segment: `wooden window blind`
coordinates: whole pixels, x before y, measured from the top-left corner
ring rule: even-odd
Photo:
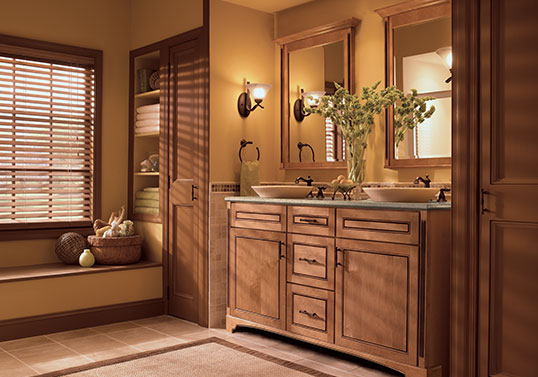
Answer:
[[[90,225],[94,217],[96,203],[95,198],[97,169],[96,158],[96,130],[98,117],[96,111],[96,65],[92,58],[46,50],[4,45],[0,44],[0,229],[9,225],[14,229],[13,225],[37,225],[41,228],[62,225],[82,227]]]

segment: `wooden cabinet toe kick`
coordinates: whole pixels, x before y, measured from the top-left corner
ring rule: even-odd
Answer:
[[[402,363],[389,360],[366,353],[356,351],[320,340],[314,339],[310,337],[292,333],[284,330],[275,329],[274,327],[262,325],[258,323],[242,319],[228,314],[226,317],[226,331],[233,333],[238,327],[258,329],[266,331],[287,337],[287,338],[299,340],[308,343],[361,358],[389,368],[401,373],[406,377],[442,377],[442,367],[438,366],[427,368],[423,368]]]

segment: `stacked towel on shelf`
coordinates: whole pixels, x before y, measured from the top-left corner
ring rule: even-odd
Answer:
[[[159,104],[140,106],[137,109],[137,116],[136,120],[135,133],[139,134],[146,133],[150,133],[159,132],[160,108]]]
[[[134,213],[141,214],[159,215],[159,187],[149,187],[135,193],[135,200]]]

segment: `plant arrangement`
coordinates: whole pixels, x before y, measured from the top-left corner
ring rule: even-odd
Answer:
[[[348,178],[359,185],[364,180],[365,166],[364,156],[367,145],[367,137],[371,133],[375,117],[388,107],[394,104],[395,110],[395,139],[397,144],[402,140],[407,129],[412,129],[434,113],[436,107],[432,106],[426,111],[426,102],[434,97],[426,97],[418,98],[416,90],[412,90],[412,94],[406,95],[400,90],[393,86],[378,91],[379,81],[370,87],[363,87],[361,96],[350,94],[348,90],[335,83],[336,90],[334,94],[321,97],[318,106],[304,109],[308,113],[314,113],[330,119],[336,125],[340,127],[349,155],[347,159],[348,171]]]

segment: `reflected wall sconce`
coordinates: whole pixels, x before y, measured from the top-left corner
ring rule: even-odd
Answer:
[[[436,52],[450,72],[452,75],[452,48],[450,47],[444,47],[436,50]],[[445,80],[445,83],[450,83],[452,79],[452,76],[451,76]]]
[[[301,88],[301,94],[300,98],[295,101],[294,106],[294,116],[297,122],[303,121],[305,117],[311,115],[311,113],[306,113],[304,109],[305,108],[304,103],[306,102],[310,108],[315,108],[319,105],[321,98],[325,95],[325,91],[311,91],[305,92]]]
[[[246,92],[244,92],[239,96],[237,104],[239,114],[243,117],[248,117],[250,113],[259,107],[263,109],[264,108],[261,104],[265,98],[272,85],[268,84],[256,83],[251,83],[247,81],[246,88]],[[257,105],[251,106],[251,96]]]

